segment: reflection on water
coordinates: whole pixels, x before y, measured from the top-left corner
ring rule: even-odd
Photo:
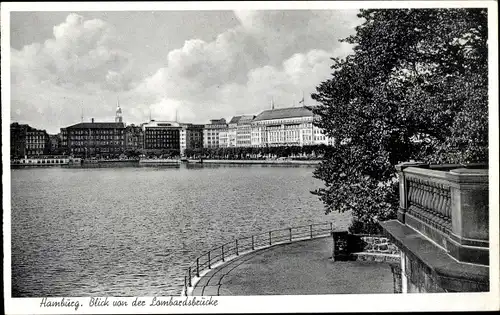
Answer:
[[[248,165],[207,165],[169,167],[89,168],[37,168],[15,169],[11,171],[12,189],[12,291],[14,297],[69,296],[154,296],[179,295],[183,284],[184,270],[197,255],[209,248],[238,237],[281,227],[336,220],[336,225],[345,225],[348,215],[324,215],[323,205],[310,191],[320,186],[321,182],[312,178],[313,167],[305,166]]]

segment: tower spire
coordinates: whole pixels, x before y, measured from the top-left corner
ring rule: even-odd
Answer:
[[[299,103],[299,104],[302,103],[302,106],[306,106],[305,105],[304,93],[302,89],[302,98],[300,102]]]
[[[115,122],[121,122],[119,123],[123,122],[122,112],[119,102],[119,98],[117,95],[117,107],[116,111]]]

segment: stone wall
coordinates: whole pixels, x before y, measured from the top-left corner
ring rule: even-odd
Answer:
[[[399,254],[399,250],[396,245],[392,244],[387,237],[379,236],[359,236],[362,242],[363,246],[361,252],[375,253],[388,254]]]
[[[400,253],[396,245],[390,242],[388,238],[380,235],[370,235],[350,234],[344,231],[340,232],[333,232],[332,234],[334,245],[332,256],[333,260],[352,260],[375,261],[398,262]]]

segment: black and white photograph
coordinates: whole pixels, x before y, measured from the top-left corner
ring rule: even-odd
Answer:
[[[217,2],[2,3],[2,116],[4,296],[6,314],[296,312],[459,310],[499,310],[498,103],[498,22],[496,1],[300,2]]]

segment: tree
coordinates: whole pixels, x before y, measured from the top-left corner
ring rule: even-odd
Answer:
[[[416,160],[432,163],[462,163],[488,161],[488,124],[487,13],[486,9],[393,9],[388,10],[361,10],[358,16],[365,19],[364,23],[356,28],[356,34],[343,40],[353,45],[354,53],[343,59],[333,59],[333,72],[330,79],[320,84],[312,98],[322,104],[313,111],[320,117],[315,124],[324,129],[327,135],[336,139],[336,150],[326,150],[324,159],[315,172],[315,177],[324,181],[325,187],[313,191],[326,204],[326,212],[352,210],[354,219],[351,232],[375,232],[379,230],[378,222],[395,217],[398,203],[397,179],[395,165],[401,162]]]

